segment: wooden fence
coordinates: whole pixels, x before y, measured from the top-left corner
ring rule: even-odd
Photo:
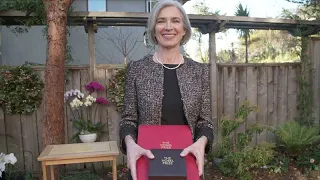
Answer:
[[[236,111],[244,100],[248,100],[252,105],[257,105],[259,109],[258,112],[250,113],[247,119],[247,124],[240,127],[237,131],[244,131],[246,127],[245,126],[252,123],[257,123],[265,125],[276,126],[281,125],[288,121],[293,120],[298,115],[297,106],[297,95],[299,88],[296,79],[300,72],[300,63],[288,63],[286,64],[236,64],[231,64],[227,65],[219,64],[218,70],[219,74],[218,87],[218,119],[223,115],[227,115],[233,117]],[[273,141],[274,137],[269,132],[264,132],[253,139],[253,145],[263,141]],[[218,121],[216,125],[218,127]]]
[[[243,100],[248,99],[250,102],[259,106],[260,111],[256,113],[251,113],[248,119],[249,122],[257,122],[273,126],[276,126],[292,119],[298,114],[296,109],[298,88],[296,77],[299,76],[300,68],[300,63],[293,63],[289,64],[251,64],[247,65],[231,64],[218,64],[219,80],[218,89],[218,118],[223,114],[232,116]],[[8,136],[0,136],[0,152],[13,153],[17,156],[18,161],[17,166],[23,170],[40,172],[41,167],[37,159],[42,148],[41,143],[43,111],[42,105],[31,115],[18,115],[10,116],[0,113],[0,134],[5,134]],[[113,106],[99,109],[97,113],[99,116],[94,120],[106,123],[105,132],[99,141],[114,140],[119,141],[118,133],[120,116]],[[78,89],[84,92],[84,85],[89,82],[88,74],[89,70],[88,67],[69,68],[70,72],[67,76],[69,82],[65,90]],[[109,80],[115,72],[116,68],[112,66],[97,66],[96,75],[99,82],[108,86]],[[65,115],[65,132],[66,142],[71,144],[70,139],[75,131],[70,120],[71,116],[70,111],[66,108]],[[273,136],[265,132],[254,139],[254,143],[271,140]],[[90,163],[85,164],[66,165],[68,170],[82,169],[85,165],[91,167]],[[93,163],[95,168],[99,168],[109,166],[109,163]],[[118,159],[118,164],[125,164],[125,156],[121,155]],[[44,73],[43,69],[37,69],[43,79]],[[107,97],[107,92],[96,94],[99,96]],[[245,127],[240,127],[240,131],[245,129]]]
[[[12,116],[4,114],[0,110],[0,152],[9,153],[14,153],[16,156],[18,161],[16,165],[19,169],[36,172],[41,172],[41,164],[36,160],[42,150],[42,131],[43,109],[43,102],[40,107],[31,115],[14,115]],[[115,106],[111,105],[104,108],[102,107],[97,109],[95,122],[102,122],[107,124],[104,129],[105,133],[100,137],[99,141],[103,141],[114,140],[119,141],[118,134],[120,114],[116,110]],[[73,89],[78,89],[87,94],[83,86],[89,82],[89,67],[71,67],[67,76],[68,83],[66,86],[66,91]],[[104,85],[108,85],[110,77],[117,71],[118,66],[111,66],[106,65],[97,67],[96,73],[97,81]],[[70,109],[67,105],[65,108],[65,143],[75,143],[70,141],[71,138],[76,131],[72,124],[71,118],[72,118]],[[86,165],[89,169],[93,164],[95,168],[100,169],[101,167],[110,166],[110,163],[85,163],[87,164],[66,165],[67,170],[81,169]],[[125,156],[121,154],[118,159],[118,164],[125,164]],[[36,69],[44,81],[44,68],[36,68]],[[96,95],[99,97],[107,97],[107,92],[100,92]]]

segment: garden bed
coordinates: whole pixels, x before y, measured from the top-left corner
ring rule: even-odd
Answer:
[[[276,173],[269,171],[271,170],[260,168],[262,169],[258,169],[251,171],[254,180],[314,180],[306,175],[302,174],[300,170],[293,165],[289,165],[288,170],[286,173]],[[236,180],[236,178],[228,177],[223,176],[219,170],[217,168],[213,167],[211,163],[207,163],[209,164],[205,167],[205,178],[203,179],[202,177],[202,180],[221,180],[221,179],[226,180]],[[118,180],[128,180],[127,174],[125,169],[118,170]],[[101,179],[105,180],[109,180],[112,179],[112,175],[110,171],[109,173],[102,175],[100,175]]]

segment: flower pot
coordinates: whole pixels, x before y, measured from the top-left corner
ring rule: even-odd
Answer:
[[[317,179],[320,175],[320,171],[318,170],[311,170],[310,172],[310,176],[315,179]]]
[[[95,133],[90,133],[92,134],[87,134],[81,135],[80,133],[79,137],[81,141],[81,142],[86,143],[95,142],[97,138],[97,134]]]

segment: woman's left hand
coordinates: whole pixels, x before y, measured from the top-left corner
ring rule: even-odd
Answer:
[[[196,158],[196,160],[199,172],[199,176],[201,176],[203,175],[204,167],[204,157],[205,147],[207,143],[207,137],[203,136],[200,138],[194,143],[183,150],[180,155],[183,157],[184,157],[190,153],[194,155]]]

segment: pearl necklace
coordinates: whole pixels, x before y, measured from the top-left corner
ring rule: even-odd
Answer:
[[[180,67],[181,63],[182,65],[183,60],[182,56],[180,53],[181,59],[181,60],[179,64],[175,67],[171,68],[166,66],[161,62],[159,61],[156,55],[154,55],[156,61],[161,64],[164,68],[171,70],[178,69],[176,68]]]

